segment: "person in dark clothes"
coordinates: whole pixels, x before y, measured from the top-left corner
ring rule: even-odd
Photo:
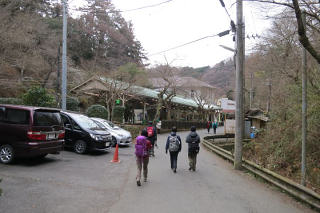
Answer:
[[[154,122],[150,121],[149,120],[148,125],[146,129],[148,134],[148,139],[151,143],[152,144],[152,148],[150,150],[150,156],[155,156],[154,153],[154,146],[158,147],[157,146],[157,133],[156,129],[153,125],[153,123]]]
[[[208,133],[209,134],[211,126],[211,121],[208,121],[206,126]]]
[[[196,127],[194,126],[191,127],[191,131],[189,134],[186,139],[186,143],[188,143],[188,150],[189,168],[190,172],[191,170],[195,171],[196,169],[197,154],[199,153],[200,148],[199,143],[200,145],[200,138],[198,134],[196,132]]]
[[[177,165],[177,161],[178,155],[181,150],[182,147],[181,140],[180,136],[176,134],[177,130],[178,129],[174,126],[173,125],[171,134],[168,136],[165,149],[167,155],[168,149],[170,154],[170,159],[171,169],[172,169],[174,173],[176,173]]]

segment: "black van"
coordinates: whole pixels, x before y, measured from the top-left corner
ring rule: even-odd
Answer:
[[[6,164],[11,163],[15,157],[44,157],[48,154],[56,154],[63,149],[64,141],[64,135],[65,133],[59,110],[48,108],[23,106],[9,105],[4,105],[0,104],[0,162]]]
[[[76,113],[62,111],[61,114],[65,129],[65,146],[68,147],[73,148],[74,151],[79,154],[83,154],[88,151],[95,150],[106,151],[111,148],[111,142],[112,138],[111,134],[100,127],[92,120],[88,117],[84,115]]]

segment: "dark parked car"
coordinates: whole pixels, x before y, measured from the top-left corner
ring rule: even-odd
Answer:
[[[83,154],[88,151],[95,150],[108,151],[111,147],[111,141],[112,137],[108,131],[106,131],[100,127],[93,121],[88,117],[84,115],[76,113],[68,112],[61,112],[61,114],[65,128],[65,146],[73,148],[74,151],[79,154]]]
[[[55,154],[63,149],[64,141],[64,135],[65,133],[59,110],[55,109],[36,107],[9,105],[4,105],[0,104],[0,162],[7,164],[13,161],[15,157],[45,157],[48,153]]]

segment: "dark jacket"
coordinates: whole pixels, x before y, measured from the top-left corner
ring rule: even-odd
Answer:
[[[199,135],[195,132],[190,132],[186,139],[186,143],[188,143],[188,149],[189,151],[194,148],[196,147],[199,148],[200,139]]]
[[[166,149],[166,153],[167,152],[169,148],[169,143],[170,143],[169,141],[169,137],[172,136],[177,136],[177,137],[179,141],[179,148],[178,152],[180,152],[182,147],[181,139],[179,135],[176,134],[176,132],[171,132],[170,136],[168,136],[165,148]]]
[[[153,136],[152,137],[148,137],[148,139],[152,144],[153,146],[154,144],[157,139],[157,131],[155,127],[151,125],[148,125],[148,127],[146,129],[149,127],[152,127],[153,129]]]

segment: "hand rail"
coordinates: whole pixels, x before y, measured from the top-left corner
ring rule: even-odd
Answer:
[[[282,189],[291,195],[295,197],[308,204],[319,211],[320,209],[320,195],[306,187],[294,182],[291,180],[267,169],[260,166],[248,160],[243,160],[242,166],[249,171],[258,176],[269,182]],[[217,146],[204,139],[202,142],[203,146],[204,146],[211,151],[233,162],[234,160],[232,153]]]

